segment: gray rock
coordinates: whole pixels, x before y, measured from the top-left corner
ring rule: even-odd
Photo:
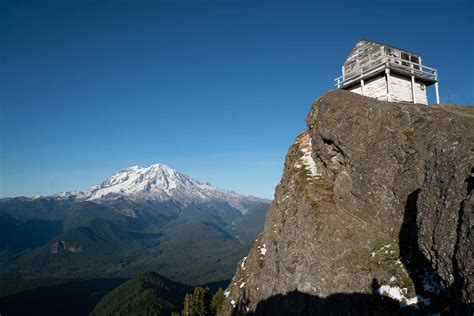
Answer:
[[[229,287],[222,315],[256,314],[260,315],[365,314],[382,314],[471,313],[474,293],[472,286],[473,263],[472,258],[473,239],[471,235],[474,205],[474,108],[445,105],[429,106],[379,101],[349,92],[338,90],[327,93],[313,105],[307,117],[307,130],[298,136],[287,154],[283,176],[276,189],[275,198],[267,215],[264,229],[253,245],[247,257],[240,263]]]

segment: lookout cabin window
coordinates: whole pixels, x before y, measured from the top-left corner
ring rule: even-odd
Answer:
[[[386,48],[386,53],[389,58],[388,61],[396,64],[400,64],[400,62],[398,60],[400,57],[399,51],[394,50],[390,48]],[[389,57],[394,57],[394,59],[393,59]]]
[[[420,70],[419,63],[419,57],[417,56],[412,55],[410,56],[410,60],[413,64],[414,62],[413,67],[415,69]]]
[[[401,52],[402,65],[408,67],[412,67],[417,70],[420,70],[420,65],[419,67],[420,62],[419,61],[419,57],[415,55],[410,54],[405,52]],[[406,61],[408,62],[403,62]]]
[[[409,56],[410,57],[408,53],[402,52],[401,53],[402,65],[410,67],[409,66],[411,65],[408,63],[402,61],[404,60],[408,61],[410,60]]]

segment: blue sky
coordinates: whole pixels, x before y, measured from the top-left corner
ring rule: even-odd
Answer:
[[[399,1],[383,2],[334,1],[333,5],[314,2],[198,1],[4,1],[0,1],[0,197],[24,195],[48,194],[78,189],[99,183],[116,171],[132,165],[147,166],[161,161],[198,179],[226,189],[271,198],[282,173],[285,154],[298,133],[305,129],[305,116],[312,103],[331,87],[347,54],[359,38],[377,40],[420,53],[426,65],[439,69],[441,101],[461,104],[474,105],[474,87],[473,2]]]

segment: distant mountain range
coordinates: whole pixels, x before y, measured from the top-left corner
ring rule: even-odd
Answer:
[[[269,205],[269,200],[222,190],[195,180],[163,164],[156,164],[146,168],[135,166],[119,171],[100,184],[81,191],[69,192],[31,198],[21,197],[0,199],[0,278],[49,277],[127,277],[146,271],[156,271],[174,280],[191,284],[199,284],[223,280],[232,276],[236,262],[247,252],[251,243],[262,229],[265,215]]]

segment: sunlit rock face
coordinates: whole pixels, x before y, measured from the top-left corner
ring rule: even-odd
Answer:
[[[409,314],[447,312],[470,313],[474,290],[472,286],[472,240],[474,168],[474,107],[432,106],[383,102],[340,90],[327,93],[313,105],[307,117],[307,130],[298,136],[287,154],[283,176],[275,191],[275,198],[267,215],[264,229],[253,245],[247,257],[240,262],[235,275],[226,292],[227,298],[221,315],[285,315]]]

